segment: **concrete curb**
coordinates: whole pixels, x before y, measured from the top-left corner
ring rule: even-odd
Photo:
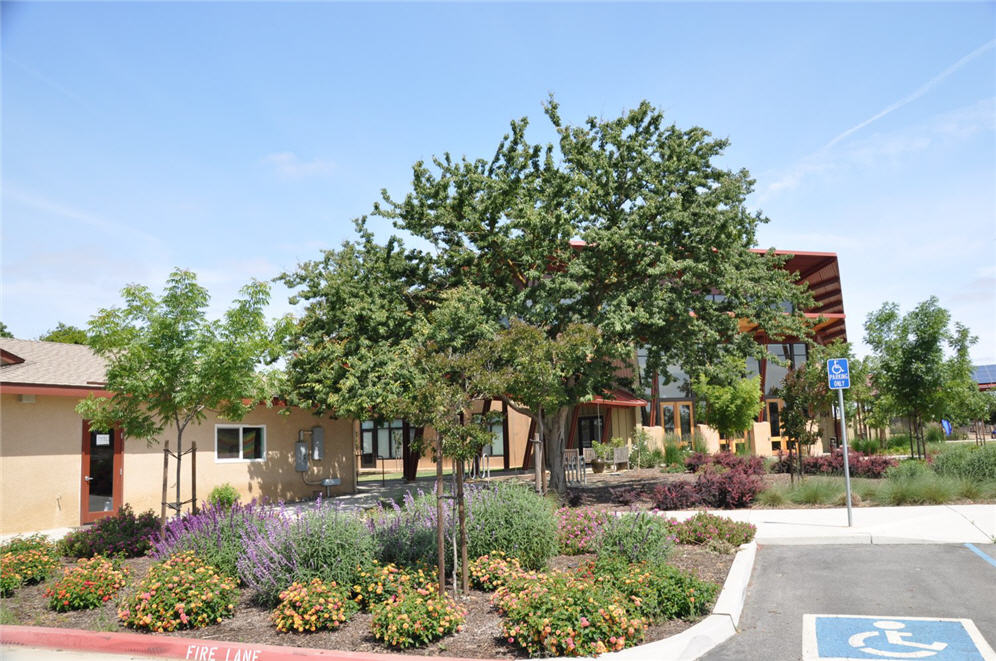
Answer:
[[[94,632],[85,630],[5,625],[0,627],[0,644],[7,646],[93,652],[147,657],[204,661],[299,661],[303,659],[334,659],[342,661],[398,661],[402,659],[425,659],[421,657],[391,654],[365,653],[267,645],[256,645],[206,639],[198,639],[152,634]],[[481,661],[454,657],[434,657],[451,661]]]
[[[424,660],[422,656],[391,654],[361,653],[319,649],[246,644],[222,641],[133,633],[114,633],[69,629],[12,625],[0,625],[0,644],[17,647],[50,649],[203,661],[299,661],[304,658],[346,661],[383,661]],[[751,542],[740,547],[711,615],[685,631],[665,639],[604,655],[600,659],[624,661],[658,661],[662,659],[681,661],[696,659],[736,633],[756,555],[757,543]],[[482,661],[448,657],[434,657],[451,661]]]

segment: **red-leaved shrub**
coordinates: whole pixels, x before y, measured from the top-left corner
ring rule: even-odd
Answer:
[[[697,473],[700,469],[710,466],[716,466],[731,470],[736,470],[755,475],[764,475],[766,471],[764,459],[758,456],[751,456],[747,457],[738,455],[731,452],[719,452],[714,454],[694,453],[685,458],[685,467],[690,472]]]
[[[763,488],[763,482],[759,476],[745,472],[739,469],[721,471],[712,468],[708,468],[700,473],[696,481],[696,487],[702,504],[714,508],[728,509],[748,507]]]
[[[653,494],[654,507],[661,510],[676,510],[689,509],[700,504],[701,500],[695,483],[684,481],[677,481],[664,484],[656,487]]]

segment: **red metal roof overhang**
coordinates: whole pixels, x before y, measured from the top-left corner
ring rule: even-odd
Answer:
[[[649,403],[622,389],[613,389],[607,393],[605,397],[597,397],[587,403],[603,406],[626,407],[644,407]]]
[[[813,324],[813,331],[816,341],[821,344],[827,344],[837,339],[847,341],[844,307],[841,286],[840,273],[837,254],[832,252],[814,252],[783,250],[774,250],[775,255],[790,256],[783,268],[788,271],[797,274],[797,283],[806,284],[815,302],[814,306],[803,311]],[[752,251],[759,254],[767,251],[756,249]]]
[[[0,394],[39,395],[74,397],[84,398],[93,395],[99,397],[110,397],[111,393],[101,386],[86,387],[82,386],[67,386],[25,383],[0,383]]]

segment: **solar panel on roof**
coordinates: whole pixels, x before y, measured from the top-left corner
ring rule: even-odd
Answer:
[[[973,370],[973,379],[978,383],[996,383],[996,364],[991,364],[987,365],[983,365],[975,366]]]

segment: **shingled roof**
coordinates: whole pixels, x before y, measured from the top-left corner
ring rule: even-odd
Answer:
[[[0,383],[99,388],[105,383],[105,362],[88,347],[80,345],[8,338],[0,338],[0,351],[2,358],[0,369]]]

